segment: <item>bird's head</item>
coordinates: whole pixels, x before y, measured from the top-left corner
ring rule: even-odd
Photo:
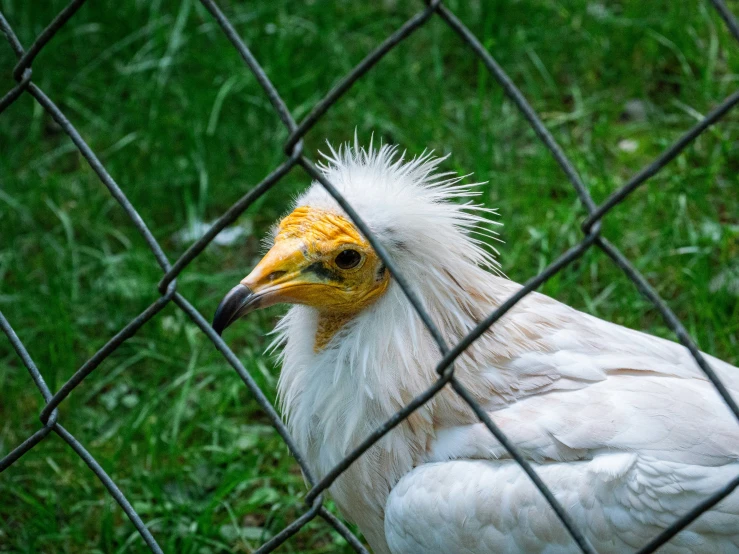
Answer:
[[[367,241],[346,216],[333,211],[301,206],[279,222],[272,247],[252,271],[224,299],[218,309],[213,324],[215,330],[220,333],[231,323],[248,312],[278,303],[303,304],[331,314],[354,314],[370,304],[384,292],[388,285],[390,276],[385,266]]]
[[[442,159],[426,154],[406,162],[393,147],[384,146],[377,150],[360,148],[356,145],[332,150],[327,164],[320,166],[324,174],[344,196],[376,235],[401,270],[411,277],[450,275],[452,280],[462,264],[494,265],[493,259],[469,233],[480,230],[480,224],[489,222],[481,213],[486,209],[470,203],[449,202],[454,198],[473,196],[472,185],[459,185],[460,177],[433,173]],[[252,311],[279,303],[302,304],[313,308],[337,321],[344,321],[377,301],[392,285],[391,275],[368,241],[330,195],[315,182],[296,202],[293,210],[275,226],[271,248],[251,272],[227,294],[216,311],[213,327],[219,334],[234,321]]]

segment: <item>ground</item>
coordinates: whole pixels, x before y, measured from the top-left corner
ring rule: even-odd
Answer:
[[[130,0],[120,3],[88,2],[34,62],[33,80],[61,107],[108,169],[173,260],[187,248],[182,229],[217,217],[281,161],[286,133],[255,80],[205,9],[196,0]],[[169,306],[100,366],[60,407],[60,420],[104,466],[152,530],[166,552],[197,553],[249,552],[301,513],[305,488],[297,466],[234,371],[176,306]],[[575,165],[596,201],[602,201],[739,86],[739,47],[708,2],[604,2],[533,0],[446,3],[479,37],[516,82]],[[157,297],[158,266],[139,234],[59,127],[26,95],[0,116],[0,307],[27,347],[53,391],[60,387],[87,358]],[[457,36],[437,17],[391,53],[339,101],[305,139],[306,152],[315,159],[327,138],[335,144],[353,137],[396,143],[413,155],[427,148],[452,155],[443,166],[487,182],[482,201],[500,210],[502,244],[496,244],[504,272],[517,282],[530,278],[578,240],[584,212],[564,174],[499,87]],[[739,108],[606,217],[602,232],[629,256],[685,324],[703,350],[737,364],[739,360]],[[298,118],[388,34],[424,5],[420,2],[221,1],[221,5]],[[143,552],[147,549],[129,521],[82,461],[57,437],[51,436],[0,476],[0,552]],[[267,227],[288,208],[286,200],[310,183],[299,168],[237,220],[245,232],[232,246],[211,246],[178,278],[178,289],[209,319],[223,295],[256,263]],[[594,250],[542,287],[545,293],[599,317],[672,338],[661,318],[604,254]],[[39,428],[40,395],[6,339],[0,335],[0,457]],[[226,340],[272,400],[279,368],[263,351],[281,306],[235,324]],[[0,8],[26,46],[67,2],[4,0]],[[285,552],[349,552],[343,540],[317,520],[281,549]],[[0,95],[11,88],[12,51],[0,44]],[[728,3],[739,14],[739,1]]]

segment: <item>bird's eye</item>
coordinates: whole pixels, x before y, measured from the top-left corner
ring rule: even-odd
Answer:
[[[339,253],[335,258],[335,262],[338,267],[342,269],[351,269],[357,266],[361,260],[361,255],[358,251],[351,249],[346,249]]]

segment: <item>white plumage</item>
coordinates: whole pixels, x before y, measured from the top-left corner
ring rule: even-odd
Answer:
[[[739,474],[739,428],[733,416],[683,346],[591,317],[535,292],[526,297],[467,350],[456,362],[456,376],[522,451],[599,553],[627,552],[639,548],[685,512]],[[534,485],[460,398],[447,387],[362,456],[329,489],[344,517],[358,524],[376,554],[447,553],[577,553],[576,545]],[[397,284],[392,280],[378,299],[345,321],[324,347],[316,348],[316,335],[327,310],[315,305],[294,305],[279,324],[275,347],[282,349],[279,394],[290,429],[316,475],[324,475],[370,433],[435,380],[439,351]],[[356,145],[331,152],[322,170],[380,239],[401,271],[409,280],[449,344],[454,344],[521,286],[497,275],[494,259],[475,237],[484,232],[490,212],[469,202],[476,188],[451,175],[434,175],[440,160],[427,154],[406,163],[389,147],[365,150]],[[661,552],[718,554],[739,552],[739,495],[735,492],[674,538]],[[318,183],[295,202],[295,207],[338,214],[344,213]],[[733,393],[739,392],[739,369],[706,354],[707,361]]]

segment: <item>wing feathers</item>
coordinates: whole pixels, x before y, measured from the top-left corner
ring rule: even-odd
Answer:
[[[733,416],[709,383],[696,380],[671,379],[659,376],[636,377],[616,375],[606,380],[578,390],[531,396],[508,407],[490,414],[496,423],[533,461],[560,461],[589,458],[601,451],[648,452],[663,459],[702,465],[722,465],[739,459],[739,436]],[[428,461],[440,461],[465,457],[491,459],[507,457],[507,453],[482,423],[438,429],[436,438],[429,450]]]
[[[533,484],[514,462],[495,462],[479,460],[459,460],[422,465],[403,477],[388,498],[385,520],[385,532],[391,552],[397,554],[464,552],[469,554],[498,553],[574,553],[579,551],[564,528]],[[553,463],[535,467],[543,479],[602,554],[614,554],[637,549],[671,523],[690,506],[716,490],[739,472],[739,464],[715,468],[703,468],[631,454],[604,454],[591,461],[575,463]],[[736,531],[739,514],[739,493],[735,492],[698,520],[661,550],[673,554],[726,554],[739,552],[739,535]]]

